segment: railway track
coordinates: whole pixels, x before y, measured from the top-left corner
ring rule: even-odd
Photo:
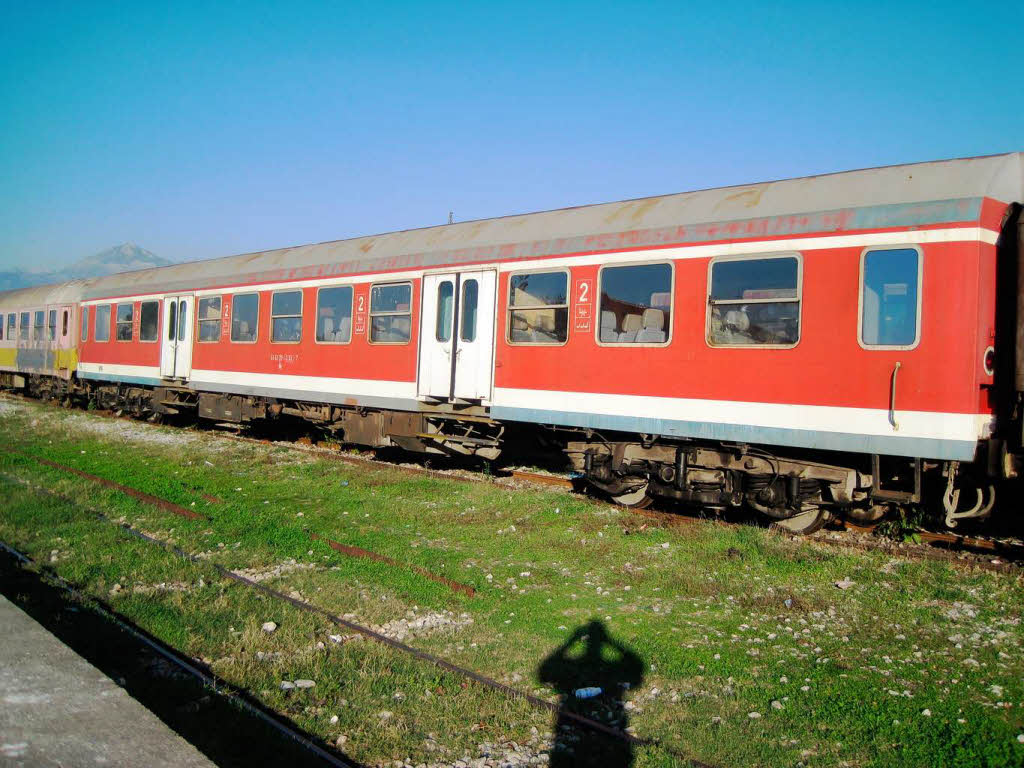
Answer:
[[[326,620],[338,627],[435,666],[442,670],[509,697],[524,701],[536,708],[556,714],[562,719],[572,721],[576,727],[591,730],[612,739],[637,746],[656,746],[692,768],[713,768],[654,739],[642,737],[564,708],[557,703],[523,691],[414,647],[336,614],[305,600],[290,596],[202,557],[184,550],[174,544],[137,529],[128,523],[112,519],[102,512],[59,493],[6,473],[0,473],[4,478],[22,485],[37,493],[61,500],[88,512],[101,522],[115,526],[123,533],[158,547],[187,561],[214,569],[219,577],[239,583],[265,596]],[[223,695],[237,695],[241,692],[207,671],[195,666],[175,651],[151,640],[126,622],[92,596],[82,592],[58,576],[44,573],[77,598],[108,614],[127,631],[138,636],[159,653]],[[351,766],[250,703],[255,712],[277,729],[300,743],[335,766]],[[0,550],[6,551],[25,565],[43,572],[30,558],[0,540]],[[102,479],[83,473],[76,473],[86,479]],[[49,461],[48,466],[65,469],[63,465]]]
[[[793,536],[779,531],[779,535],[832,547],[848,547],[865,551],[880,550],[911,559],[929,559],[991,571],[1013,573],[1024,572],[1024,545],[1014,541],[919,529],[907,533],[911,541],[900,541],[878,535],[875,528],[856,525],[848,521],[834,521],[829,527],[809,536]],[[310,439],[276,440],[249,436],[211,426],[201,425],[205,432],[231,440],[259,444],[279,444],[352,465],[381,467],[407,474],[424,475],[459,482],[488,482],[514,486],[523,483],[577,493],[577,484],[569,475],[518,468],[487,474],[462,467],[437,469],[414,462],[415,455],[403,454],[401,461],[384,459],[376,452],[371,456],[316,445]],[[698,522],[713,522],[720,525],[760,524],[746,519],[742,522],[719,518],[710,519],[691,516],[655,507],[646,509],[630,508],[579,492],[576,497],[596,505],[624,510],[666,527],[686,527]],[[3,393],[0,397],[36,403],[56,408],[61,406],[10,393]],[[139,424],[137,418],[108,411],[92,411],[103,418],[125,418]]]

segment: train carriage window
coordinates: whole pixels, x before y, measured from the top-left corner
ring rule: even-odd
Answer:
[[[219,296],[199,298],[198,303],[199,342],[219,342],[221,337],[222,298]]]
[[[110,317],[111,309],[109,304],[96,306],[95,319],[95,340],[103,342],[109,341],[110,335]]]
[[[461,314],[460,337],[462,341],[471,342],[475,341],[476,335],[478,305],[479,285],[478,280],[470,278],[462,282]]]
[[[411,336],[411,295],[412,291],[410,283],[374,285],[371,288],[370,311],[370,330],[369,341],[373,343],[409,343]]]
[[[117,341],[132,341],[133,331],[134,307],[134,303],[116,304],[116,322],[115,337]]]
[[[34,312],[33,320],[32,339],[34,341],[43,341],[45,319],[45,311],[39,310]]]
[[[792,256],[727,258],[712,261],[710,268],[707,328],[707,341],[712,346],[757,346],[790,347],[798,343],[800,336],[800,263],[797,255]]]
[[[0,340],[3,340],[5,338],[6,320],[6,316],[0,312]]]
[[[159,310],[159,301],[147,301],[141,303],[140,314],[140,330],[139,337],[141,342],[154,342],[158,340]]]
[[[443,280],[438,285],[435,338],[438,342],[447,343],[451,337],[454,306],[454,288],[452,280]]]
[[[510,344],[565,344],[568,336],[568,273],[564,271],[511,274],[510,278],[507,337]]]
[[[347,343],[351,340],[353,291],[352,286],[346,285],[325,288],[321,288],[318,292],[317,300],[316,327],[316,341],[320,343]]]
[[[19,336],[19,340],[28,341],[30,337],[30,320],[31,312],[21,312],[20,315]]]
[[[257,293],[237,294],[232,300],[231,313],[231,342],[255,343],[257,339],[257,328],[259,309],[259,297]]]
[[[61,338],[67,338],[69,331],[69,325],[70,313],[66,308],[62,312],[62,327]]]
[[[47,341],[54,341],[56,338],[57,310],[53,309],[48,311],[47,318]]]
[[[82,342],[86,342],[88,340],[89,324],[89,307],[85,306],[81,308],[81,322],[80,337]]]
[[[599,275],[600,319],[598,326],[599,341],[603,344],[667,344],[670,336],[672,301],[672,266],[666,263],[603,267]]]
[[[915,248],[870,249],[863,253],[861,265],[861,307],[859,327],[860,342],[864,347],[881,348],[907,348],[915,346],[919,340],[920,312],[921,253]]]
[[[302,311],[302,290],[278,292],[272,294],[271,311],[271,341],[275,343],[297,343],[301,341]]]
[[[16,313],[10,313],[7,317],[7,340],[14,340],[16,335],[17,319]]]

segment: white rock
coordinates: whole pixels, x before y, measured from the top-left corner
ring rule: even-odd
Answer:
[[[305,679],[299,679],[295,681],[295,685],[297,688],[306,689],[311,688],[315,686],[315,682],[313,680]]]
[[[835,582],[835,586],[840,589],[845,590],[855,585],[855,582],[847,578],[843,578],[845,579]]]
[[[1019,733],[1017,737],[1016,737],[1018,742],[1020,743],[1024,743],[1024,733],[1020,734]]]
[[[922,710],[921,714],[926,717],[930,717],[932,713],[931,714],[930,709],[926,709]]]
[[[752,712],[748,713],[748,718],[753,719],[758,719],[762,717],[762,715],[758,712]]]
[[[771,707],[776,710],[780,710],[783,709],[783,704],[779,701],[774,699],[771,703]]]
[[[282,681],[280,684],[280,690],[290,690],[295,688],[295,684],[290,681]]]
[[[261,627],[264,632],[269,634],[274,632],[279,627],[276,623],[272,621],[264,622]]]
[[[339,717],[337,715],[333,715],[330,719],[329,723],[334,724],[335,724],[339,721]]]
[[[382,720],[387,720],[393,717],[393,713],[389,711],[382,711],[378,713],[378,717]]]

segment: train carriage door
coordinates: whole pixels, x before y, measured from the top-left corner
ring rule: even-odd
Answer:
[[[457,274],[424,275],[422,286],[422,321],[420,325],[420,345],[417,395],[422,399],[447,401],[451,395],[453,360],[453,330],[455,314],[455,290]]]
[[[59,307],[57,322],[57,350],[56,365],[59,375],[66,378],[70,375],[70,370],[76,366],[77,360],[73,352],[75,348],[77,336],[74,321],[74,307],[69,305]]]
[[[459,276],[459,292],[456,347],[456,363],[454,377],[453,395],[456,399],[475,400],[490,400],[495,341],[496,272],[492,271],[462,272]]]
[[[160,367],[161,376],[165,378],[189,378],[191,367],[193,328],[193,295],[175,295],[163,297],[163,322],[161,328],[161,344]]]
[[[477,401],[490,399],[494,350],[496,285],[496,273],[487,269],[457,273],[428,275],[423,278],[422,311],[418,381],[418,396],[422,399],[436,402],[447,401]]]

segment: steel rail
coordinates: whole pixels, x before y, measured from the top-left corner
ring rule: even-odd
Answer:
[[[157,546],[190,562],[211,568],[221,577],[235,581],[275,599],[285,602],[302,611],[319,616],[338,626],[352,631],[387,646],[513,698],[523,700],[535,707],[549,711],[582,727],[602,733],[611,738],[638,746],[653,746],[685,762],[693,768],[713,768],[707,764],[690,757],[656,739],[641,737],[563,708],[559,704],[519,690],[467,668],[455,664],[435,655],[415,648],[369,628],[338,616],[318,606],[292,597],[182,549],[173,544],[140,531],[129,524],[112,519],[102,512],[82,504],[62,494],[35,485],[16,476],[0,471],[0,476],[16,481],[32,490],[55,498],[87,511],[103,522],[111,524],[127,534]]]
[[[0,548],[20,562],[24,566],[36,571],[42,579],[62,588],[79,601],[148,647],[154,652],[195,678],[218,695],[243,708],[263,722],[336,768],[357,768],[356,764],[340,759],[276,717],[249,701],[247,692],[190,662],[175,650],[153,639],[93,597],[82,592],[57,574],[45,570],[32,559],[0,539]]]

